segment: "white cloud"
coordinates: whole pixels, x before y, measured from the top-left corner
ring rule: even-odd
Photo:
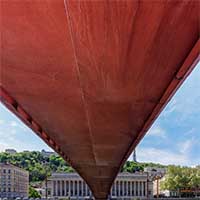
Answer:
[[[4,120],[1,120],[0,118],[0,125],[3,125],[4,124]]]
[[[177,104],[177,100],[176,99],[172,99],[170,103],[168,104],[166,108],[163,112],[162,115],[165,117],[172,113],[176,110]]]
[[[32,130],[30,129],[24,124],[13,114],[8,110],[0,103],[0,152],[3,151],[8,148],[13,148],[17,150],[17,151],[30,150],[38,150],[42,149],[53,150],[45,144],[38,136],[34,134]]]
[[[12,127],[17,127],[23,130],[24,131],[26,131],[28,129],[24,124],[16,122],[17,121],[12,121],[8,124]]]
[[[200,140],[196,140],[195,138],[191,138],[173,145],[176,145],[177,149],[176,151],[169,148],[167,149],[162,149],[162,147],[157,148],[153,147],[142,147],[139,145],[136,150],[137,158],[138,162],[149,162],[160,163],[166,165],[173,164],[177,165],[192,166],[198,165],[200,162],[200,158],[199,156],[195,158],[191,159],[191,152],[195,145],[200,147]],[[129,158],[129,160],[132,160],[132,154]]]
[[[10,124],[10,126],[15,127],[19,126],[17,125],[19,124],[15,121],[11,121]]]
[[[5,149],[9,148],[9,145],[1,142],[0,140],[0,152],[5,151]]]
[[[153,136],[157,137],[166,138],[166,133],[164,129],[160,127],[162,126],[158,125],[155,125],[153,126],[152,126],[150,130],[147,132],[147,136]]]
[[[188,119],[192,118],[200,113],[200,87],[200,83],[199,79],[200,75],[200,63],[198,63],[198,64],[192,73],[185,81],[179,89],[175,95],[169,103],[165,110],[164,110],[162,115],[165,117],[170,117],[170,114],[176,113],[178,116],[180,123],[183,123],[183,121],[188,121]]]
[[[179,143],[178,145],[179,149],[182,154],[187,154],[187,156],[190,152],[195,142],[195,139],[193,138],[189,139],[188,139],[184,141]]]
[[[163,164],[168,165],[168,164],[185,165],[190,165],[190,162],[187,156],[182,153],[178,152],[178,153],[156,148],[147,147],[145,148],[138,148],[137,151],[137,157],[138,157],[140,162],[154,162]]]

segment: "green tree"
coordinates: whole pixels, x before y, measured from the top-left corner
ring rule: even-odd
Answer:
[[[30,197],[35,198],[41,198],[41,196],[33,187],[29,187],[29,198],[32,198]]]
[[[42,152],[33,151],[31,152],[22,152],[14,154],[14,155],[6,153],[0,153],[0,162],[7,162],[29,171],[29,176],[30,182],[33,182],[44,181],[46,177],[51,175],[52,172],[70,172],[74,171],[72,167],[71,167],[59,156],[53,155],[49,157],[43,156]]]
[[[185,167],[175,166],[169,166],[167,170],[167,175],[166,173],[165,179],[161,184],[161,188],[173,191],[176,191],[181,197],[182,193],[181,191],[185,190],[189,190],[192,191],[192,190],[200,188],[200,170],[198,167],[194,168]]]

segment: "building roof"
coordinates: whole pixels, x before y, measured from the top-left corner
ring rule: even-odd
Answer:
[[[3,167],[10,168],[20,170],[28,174],[29,174],[29,171],[28,171],[24,169],[14,165],[10,163],[6,163],[0,162],[0,167],[5,168]]]
[[[49,178],[49,180],[60,179],[82,179],[80,175],[77,173],[68,173],[60,172],[62,173],[57,172],[59,173],[52,173],[52,174]],[[147,177],[147,173],[143,172],[130,173],[124,172],[123,173],[119,173],[116,178],[121,179],[125,179],[123,178],[127,179],[128,177],[128,179],[135,178],[143,178]]]

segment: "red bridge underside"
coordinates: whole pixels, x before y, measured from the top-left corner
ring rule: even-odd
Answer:
[[[198,19],[199,1],[194,1],[97,1],[43,0],[39,1],[11,0],[0,0],[1,60],[0,78],[1,86],[1,101],[13,112],[18,116],[48,144],[67,160],[87,182],[97,199],[106,199],[115,176],[132,151],[142,138],[158,115],[180,85],[194,67],[198,60],[199,46],[199,23]]]

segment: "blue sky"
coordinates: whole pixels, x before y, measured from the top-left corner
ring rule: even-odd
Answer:
[[[200,62],[172,99],[143,139],[137,147],[137,161],[154,162],[165,164],[174,164],[192,166],[200,164]],[[11,113],[0,103],[0,151],[3,151],[7,148],[13,148],[18,151],[29,150],[43,150],[41,149],[51,150],[46,144],[27,127],[16,117]]]

